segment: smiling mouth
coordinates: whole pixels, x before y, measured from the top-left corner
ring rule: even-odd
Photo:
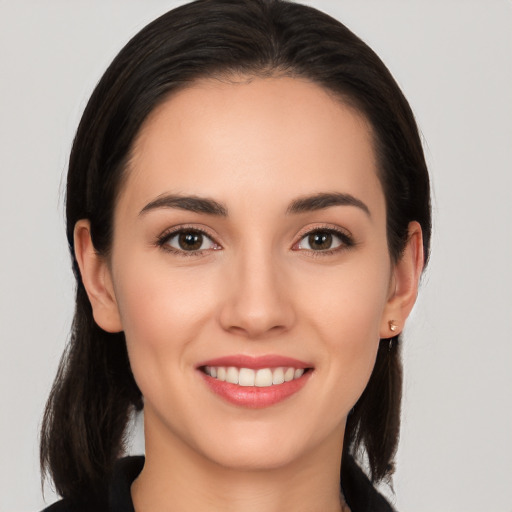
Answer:
[[[272,368],[263,368],[257,369],[220,366],[204,366],[200,368],[203,373],[219,381],[237,385],[243,387],[255,387],[262,388],[274,386],[300,379],[306,372],[310,371],[310,368],[278,367]]]

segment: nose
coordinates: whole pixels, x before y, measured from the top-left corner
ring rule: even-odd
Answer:
[[[265,252],[261,249],[256,251],[250,251],[236,260],[229,270],[228,284],[225,289],[226,293],[220,312],[220,323],[225,330],[245,337],[249,339],[261,339],[285,332],[291,328],[295,321],[295,313],[293,305],[293,289],[290,288],[286,274],[269,252]]]

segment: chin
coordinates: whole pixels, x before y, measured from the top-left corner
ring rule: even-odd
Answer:
[[[210,461],[224,468],[229,470],[246,472],[251,471],[265,471],[283,468],[291,464],[298,456],[297,450],[292,449],[288,447],[276,444],[273,440],[269,440],[265,445],[257,444],[253,441],[253,446],[248,446],[243,443],[236,443],[214,453],[206,454]]]
[[[198,447],[200,452],[212,462],[227,469],[239,471],[265,471],[284,468],[302,460],[317,452],[322,442],[317,438],[318,430],[314,431],[307,428],[301,429],[298,423],[291,426],[287,425],[277,425],[272,422],[268,424],[251,425],[247,424],[225,429],[219,436],[209,436],[208,444],[204,443],[202,447]],[[303,423],[302,427],[309,427]],[[342,435],[337,435],[341,440]]]

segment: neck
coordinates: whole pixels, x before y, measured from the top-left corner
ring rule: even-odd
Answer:
[[[166,512],[170,510],[182,512],[195,511],[208,512],[222,510],[232,512],[245,511],[281,512],[285,510],[300,510],[330,512],[345,511],[340,493],[339,475],[341,461],[342,443],[337,440],[344,436],[337,436],[335,451],[332,444],[318,447],[298,460],[272,468],[235,468],[222,466],[198,453],[186,444],[162,439],[157,429],[146,423],[146,463],[140,475],[132,485],[132,495],[135,511],[140,512],[150,510],[154,512]]]

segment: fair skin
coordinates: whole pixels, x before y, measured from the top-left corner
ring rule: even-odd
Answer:
[[[417,223],[409,224],[409,241],[400,262],[391,262],[387,246],[385,200],[377,174],[369,126],[359,114],[310,82],[287,77],[235,81],[204,80],[172,96],[152,113],[141,129],[115,211],[112,251],[108,258],[97,255],[91,243],[88,220],[78,222],[75,230],[76,254],[97,324],[109,332],[125,331],[132,371],[144,397],[146,464],[131,489],[136,512],[193,511],[340,511],[339,470],[346,417],[369,381],[380,339],[389,338],[401,330],[415,300],[422,266],[421,231]],[[263,388],[242,399],[230,383],[225,395],[210,384],[219,379],[205,374],[204,362],[232,356],[254,358],[262,356],[285,357],[302,362],[305,371],[295,392],[275,400],[250,402]],[[212,200],[216,209],[197,211],[198,202],[176,200],[184,196]],[[303,199],[320,194],[332,194],[319,206]],[[399,331],[390,332],[389,321],[394,320]]]

